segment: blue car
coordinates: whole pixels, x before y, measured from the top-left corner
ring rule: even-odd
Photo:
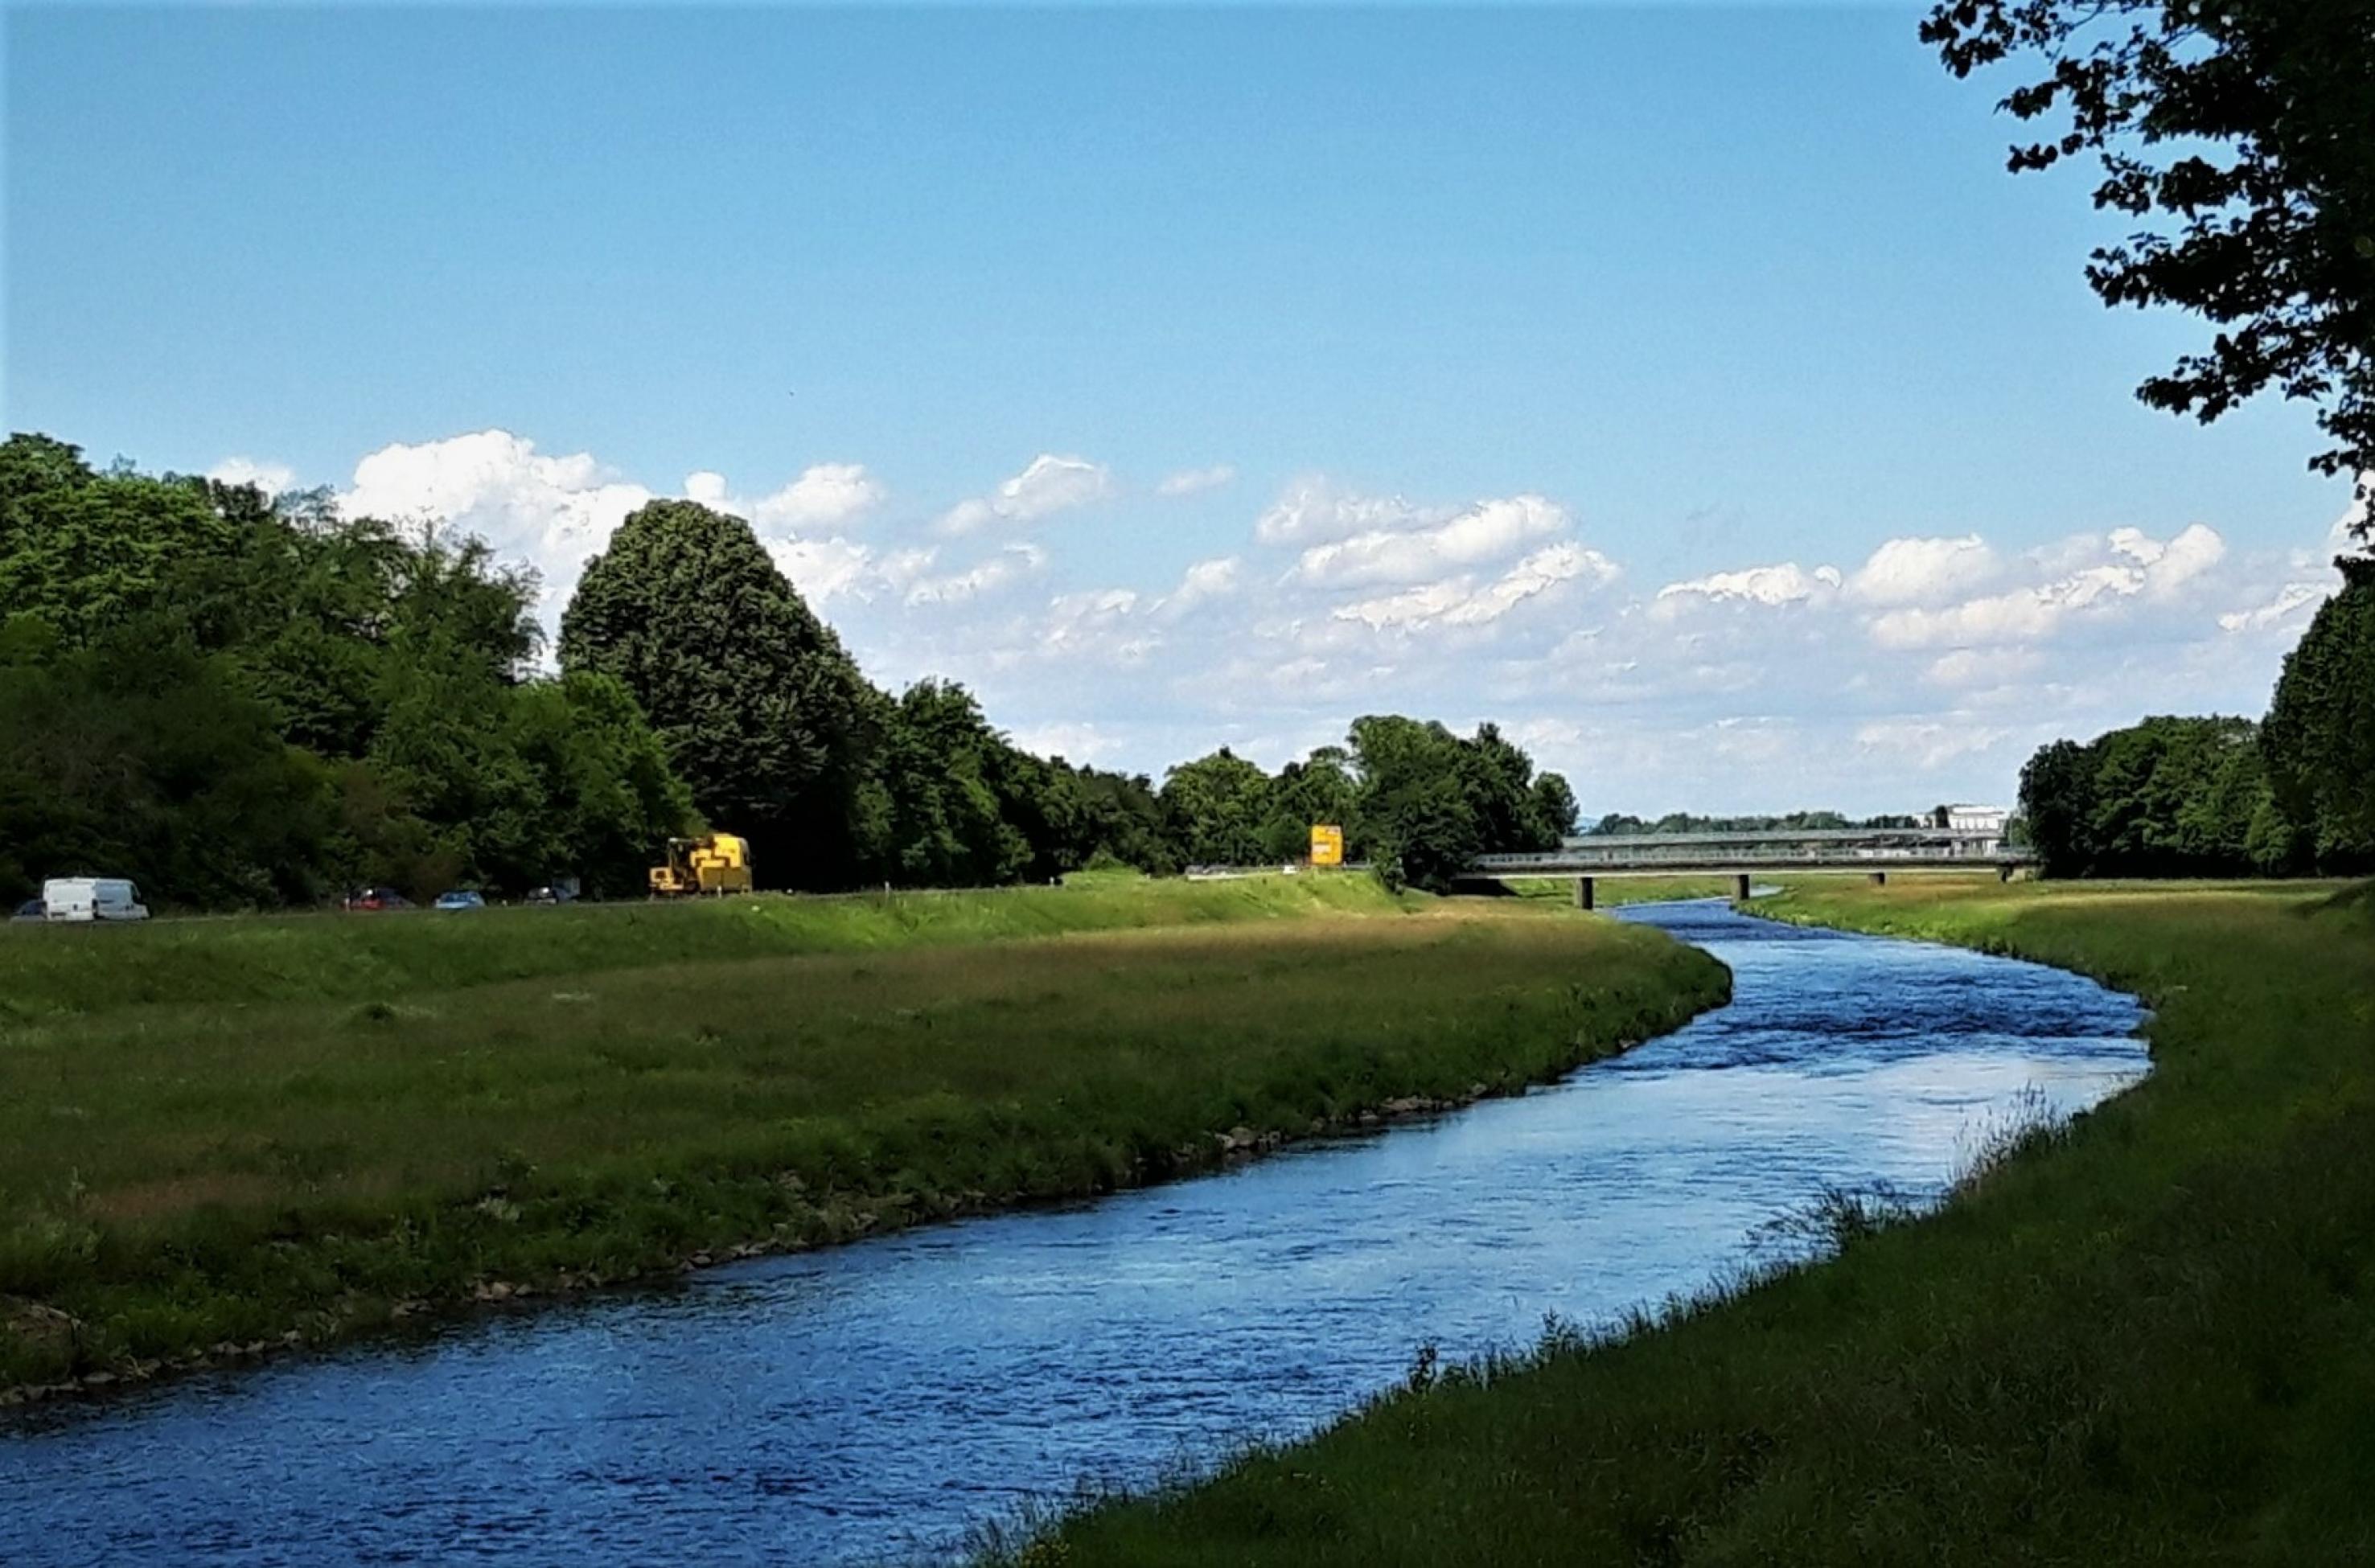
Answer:
[[[37,898],[24,902],[17,908],[10,918],[16,921],[41,921],[45,919],[46,912],[44,902]]]
[[[479,891],[468,890],[454,890],[441,894],[434,902],[434,908],[440,911],[455,912],[478,910],[485,907],[485,901]]]

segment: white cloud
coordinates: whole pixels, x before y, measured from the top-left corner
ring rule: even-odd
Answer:
[[[1956,688],[1979,687],[2004,684],[2034,671],[2044,663],[2043,654],[2026,648],[1995,648],[1991,649],[1959,649],[1934,659],[1924,672],[1925,678],[1934,684]]]
[[[2283,586],[2272,598],[2251,608],[2219,615],[2218,625],[2228,632],[2257,631],[2297,619],[2306,624],[2309,616],[2298,613],[2322,603],[2333,590],[2328,583],[2291,583]]]
[[[1306,476],[1294,480],[1256,521],[1256,540],[1266,545],[1303,545],[1367,533],[1397,531],[1436,520],[1441,515],[1415,508],[1400,499],[1365,496],[1340,489],[1321,476]]]
[[[1896,720],[1868,723],[1858,727],[1854,738],[1859,749],[1886,757],[1890,763],[1929,772],[1962,758],[1989,750],[2009,733],[2001,727],[1985,725],[1954,715],[1943,720]]]
[[[1671,616],[1691,603],[1743,602],[1772,607],[1806,602],[1837,590],[1842,580],[1836,567],[1821,566],[1809,572],[1793,561],[1776,564],[1713,573],[1704,577],[1670,584],[1659,589],[1654,608],[1658,614]]]
[[[1042,454],[1022,471],[1002,482],[991,496],[965,500],[943,515],[939,525],[941,532],[952,535],[967,533],[994,521],[1022,523],[1102,500],[1112,493],[1111,476],[1105,466],[1081,458]]]
[[[1903,537],[1887,540],[1846,581],[1848,594],[1861,602],[1882,606],[1930,604],[1965,593],[1993,576],[1998,568],[1995,554],[1975,533],[1958,537]]]
[[[1158,493],[1166,497],[1185,496],[1225,486],[1235,479],[1237,472],[1232,465],[1217,465],[1206,468],[1179,470],[1167,476],[1157,485]]]
[[[1199,560],[1187,569],[1178,586],[1160,601],[1160,609],[1175,618],[1201,604],[1228,597],[1238,590],[1242,574],[1242,561],[1234,556]]]
[[[1042,756],[1061,758],[1077,765],[1091,762],[1112,752],[1118,742],[1107,727],[1095,724],[1056,722],[1022,727],[1010,732],[1010,739],[1022,749]]]
[[[1565,531],[1571,521],[1564,509],[1538,494],[1524,494],[1514,497],[1485,500],[1424,526],[1399,531],[1373,529],[1304,549],[1294,570],[1299,579],[1315,584],[1361,584],[1422,582],[1440,577],[1447,571],[1489,561],[1510,553],[1529,542]]]
[[[2036,641],[2051,636],[2074,616],[2118,611],[2129,602],[2168,603],[2217,565],[2227,552],[2222,537],[2205,525],[2194,523],[2164,543],[2132,528],[2118,529],[2096,541],[2080,540],[2040,555],[2039,562],[2072,569],[2050,581],[1934,609],[1909,607],[1886,611],[1870,623],[1873,641],[1888,648],[1961,647]]]
[[[289,466],[269,462],[258,462],[245,456],[234,455],[224,458],[207,471],[207,477],[230,485],[254,485],[268,495],[276,495],[290,489],[295,482],[295,473]]]
[[[1046,551],[1026,543],[1011,545],[964,572],[940,576],[919,578],[907,587],[904,602],[909,606],[955,604],[985,595],[1038,571],[1046,563]]]
[[[879,573],[873,569],[872,552],[862,545],[838,536],[828,538],[789,538],[764,541],[772,560],[809,602],[817,605],[841,596],[866,596]]]
[[[1478,587],[1471,577],[1465,575],[1340,607],[1333,613],[1335,619],[1358,622],[1375,630],[1412,629],[1433,625],[1478,626],[1495,621],[1521,604],[1561,584],[1580,579],[1602,585],[1618,576],[1618,569],[1601,553],[1569,541],[1544,548],[1524,559],[1499,578]]]
[[[1152,636],[1130,629],[1143,600],[1140,593],[1124,587],[1061,594],[1050,601],[1046,618],[1040,630],[1038,652],[1044,655],[1095,658],[1125,665],[1140,664],[1157,643]]]
[[[821,464],[807,467],[793,482],[754,502],[750,519],[764,532],[786,531],[801,533],[850,526],[882,504],[889,491],[862,464]]]
[[[547,456],[531,441],[497,428],[427,442],[389,444],[364,457],[356,467],[352,487],[339,497],[341,510],[349,516],[372,515],[397,520],[431,518],[485,539],[500,557],[532,564],[543,579],[542,618],[550,631],[588,556],[597,552],[625,516],[655,497],[649,489],[617,476],[586,453]]]

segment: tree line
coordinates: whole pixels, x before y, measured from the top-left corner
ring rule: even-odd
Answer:
[[[633,895],[665,838],[713,827],[750,837],[762,884],[794,889],[1001,884],[1107,865],[1154,872],[1300,858],[1315,822],[1343,826],[1349,853],[1391,878],[1439,888],[1474,854],[1553,847],[1576,823],[1572,792],[1488,724],[1464,737],[1437,724],[1383,714],[1273,774],[1223,749],[1152,779],[1032,755],[994,727],[961,684],[926,679],[893,696],[873,686],[739,519],[686,501],[655,501],[630,516],[585,572],[545,668],[535,577],[469,537],[342,514],[326,490],[278,495],[195,477],[94,468],[72,444],[23,433],[0,444],[0,900],[28,897],[53,874],[129,875],[160,904],[201,909],[318,903],[357,885],[392,885],[416,897],[463,885],[507,895],[568,876],[597,895]]]
[[[1776,815],[1710,816],[1677,811],[1651,819],[1626,813],[1606,813],[1586,830],[1588,836],[1820,831],[1838,831],[1861,829],[1910,829],[1924,826],[1924,819],[1910,814],[1886,814],[1856,819],[1833,810],[1805,810]]]
[[[2059,740],[2037,751],[2022,772],[2020,799],[2029,838],[2046,875],[2061,877],[2121,877],[2355,874],[2375,871],[2375,558],[2337,560],[2345,585],[2323,605],[2285,664],[2265,719],[2154,717],[2085,743]]]

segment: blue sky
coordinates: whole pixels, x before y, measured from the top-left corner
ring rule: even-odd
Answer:
[[[2036,742],[2166,711],[2254,711],[2319,593],[2347,488],[2304,473],[2316,435],[2302,409],[2258,407],[2207,430],[2141,408],[2130,390],[2199,336],[2182,318],[2102,310],[2079,276],[2086,248],[2117,231],[2086,206],[2085,177],[2005,175],[2000,82],[1953,82],[1913,38],[1914,8],[1538,9],[12,9],[6,18],[5,416],[112,457],[338,487],[359,507],[443,517],[540,566],[558,595],[617,516],[645,495],[695,493],[743,510],[878,679],[957,676],[1026,741],[1151,772],[1226,740],[1273,764],[1380,709],[1503,721],[1601,808],[1904,808],[1951,796],[2001,798]]]

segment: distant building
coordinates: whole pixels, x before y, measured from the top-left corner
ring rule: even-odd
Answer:
[[[2010,813],[2003,808],[1966,803],[1937,806],[1930,815],[1932,827],[1956,831],[1986,834],[1985,840],[1959,847],[1960,853],[1992,855],[2002,848]]]

